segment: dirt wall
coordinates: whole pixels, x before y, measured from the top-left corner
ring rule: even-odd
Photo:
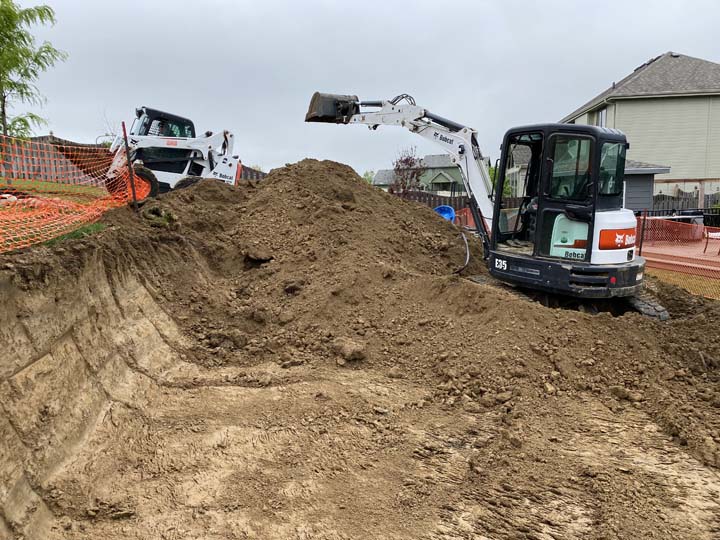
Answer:
[[[0,506],[5,527],[31,538],[50,538],[53,513],[46,502],[51,496],[48,486],[54,475],[78,450],[114,401],[135,405],[148,381],[143,381],[146,375],[159,376],[177,360],[174,352],[167,343],[183,343],[174,324],[134,275],[113,272],[106,267],[101,257],[89,250],[74,258],[76,266],[57,268],[47,275],[32,275],[29,282],[43,286],[26,289],[22,277],[3,271],[0,289],[0,301],[5,309],[0,316],[0,330],[3,353],[0,365],[0,391],[3,397],[3,406],[0,412],[0,442],[3,458],[0,462]]]

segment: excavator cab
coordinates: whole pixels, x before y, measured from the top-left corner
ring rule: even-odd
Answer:
[[[600,127],[563,124],[546,124],[512,129],[504,136],[500,166],[494,193],[494,209],[490,245],[492,274],[503,280],[574,296],[607,297],[626,294],[641,284],[643,260],[635,257],[635,235],[636,221],[632,211],[623,209],[623,197],[625,154],[628,146],[625,136],[619,131]]]

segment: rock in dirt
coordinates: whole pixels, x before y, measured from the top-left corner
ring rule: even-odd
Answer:
[[[635,392],[629,390],[623,386],[615,385],[617,386],[610,386],[608,389],[609,392],[618,399],[633,402],[638,402],[643,400],[643,395],[639,392]]]
[[[340,355],[342,363],[338,362],[341,366],[346,362],[355,362],[363,360],[367,358],[366,345],[350,338],[340,337],[333,340],[333,348],[336,354]]]
[[[403,371],[399,368],[399,367],[395,366],[388,371],[387,376],[392,379],[400,379],[404,377]]]
[[[259,264],[266,263],[274,259],[274,257],[271,252],[267,249],[262,247],[254,246],[246,249],[244,255],[247,262]]]
[[[285,293],[292,296],[298,294],[302,290],[305,285],[305,280],[289,280],[284,283],[283,289]]]

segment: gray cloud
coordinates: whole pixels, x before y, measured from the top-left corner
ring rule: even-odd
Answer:
[[[420,105],[477,129],[482,150],[494,159],[504,131],[515,125],[556,120],[653,56],[671,50],[720,62],[716,36],[720,7],[715,1],[547,1],[386,2],[282,1],[249,2],[229,1],[127,0],[123,2],[46,0],[57,12],[58,26],[38,31],[39,39],[48,39],[70,54],[68,61],[44,75],[38,85],[49,101],[42,112],[57,135],[80,141],[92,141],[105,130],[105,117],[114,123],[132,120],[135,105],[148,105],[193,118],[199,130],[228,128],[236,133],[237,151],[246,164],[259,163],[268,169],[309,156],[346,162],[359,171],[388,167],[401,148],[415,144],[420,154],[437,151],[433,146],[395,127],[371,133],[362,127],[306,124],[302,121],[313,91],[356,93],[363,99],[389,98],[404,91],[415,96]]]

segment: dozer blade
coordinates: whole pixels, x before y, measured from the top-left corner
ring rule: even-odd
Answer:
[[[308,111],[305,118],[305,122],[344,123],[349,123],[350,117],[360,112],[359,100],[357,96],[351,95],[343,95],[327,94],[315,92],[311,99]]]

